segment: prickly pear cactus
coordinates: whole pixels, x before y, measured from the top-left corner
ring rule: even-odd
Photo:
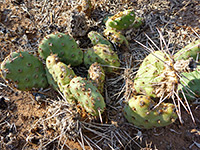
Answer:
[[[88,67],[94,63],[95,62],[97,62],[103,65],[105,65],[108,67],[104,67],[105,71],[110,72],[112,72],[117,69],[115,68],[120,66],[120,64],[119,59],[117,55],[110,47],[110,46],[103,44],[98,44],[93,47],[88,49],[84,54],[84,64]]]
[[[190,58],[191,56],[195,61],[200,52],[200,39],[198,40],[197,40],[191,43],[183,48],[174,55],[174,59],[177,60],[183,59],[185,60]]]
[[[29,53],[24,51],[25,52],[13,52],[8,56],[5,58],[1,65],[1,69],[3,78],[7,80],[11,83],[13,83],[16,88],[23,91],[26,91],[34,89],[43,88],[47,87],[48,85],[47,79],[45,74],[45,70],[43,65],[41,61],[38,60],[38,58]]]
[[[105,32],[103,33],[105,37],[113,43],[120,46],[120,45],[124,44],[128,47],[129,44],[125,36],[124,37],[121,33],[111,29],[107,29],[103,31]]]
[[[134,24],[135,16],[134,10],[132,9],[128,9],[130,10],[126,10],[118,13],[113,16],[109,17],[109,18],[106,22],[106,28],[111,28],[117,30],[121,30],[126,29],[130,27]]]
[[[40,56],[44,59],[45,59],[51,54],[57,54],[61,61],[67,63],[65,64],[70,64],[73,66],[77,66],[81,64],[83,60],[83,53],[81,49],[80,49],[75,41],[70,35],[62,33],[55,33],[57,34],[52,34],[48,35],[43,39],[39,45],[39,49],[38,49]]]
[[[155,51],[147,56],[143,61],[134,79],[134,87],[137,93],[139,93],[153,97],[159,97],[166,96],[172,92],[172,88],[176,91],[178,84],[179,79],[176,74],[173,68],[174,67],[170,67],[172,64],[170,57],[166,54],[160,51]]]
[[[104,90],[105,74],[104,70],[103,69],[99,63],[95,62],[96,63],[93,63],[90,67],[88,71],[88,79],[92,81],[92,82],[97,88],[100,92],[102,94]]]
[[[200,86],[199,88],[200,84],[200,66],[198,66],[196,70],[192,72],[186,72],[182,73],[182,79],[180,80],[181,84],[180,83],[179,88],[180,96],[184,99],[183,95],[181,91],[181,89],[183,90],[184,94],[186,97],[186,99],[190,101],[195,100],[195,98],[199,98],[200,96]]]
[[[74,101],[73,97],[70,92],[69,88],[69,84],[71,80],[75,77],[75,73],[74,72],[70,67],[63,63],[59,61],[59,59],[55,53],[54,55],[47,56],[46,62],[47,70],[49,74],[50,76],[51,74],[51,79],[53,78],[54,84],[53,84],[52,84],[54,88],[57,87],[59,87],[59,89],[63,94],[68,101],[68,102],[73,103]],[[48,80],[51,84],[52,80]],[[55,84],[55,82],[57,84],[56,86]]]
[[[144,22],[144,18],[140,17],[135,17],[135,20],[132,26],[132,27],[137,29],[137,28],[141,27],[142,24],[143,26]],[[109,16],[105,16],[102,22],[104,24],[104,26],[109,18],[110,17],[114,15],[107,15]]]
[[[85,110],[90,114],[94,116],[97,116],[105,110],[105,104],[104,99],[98,90],[92,83],[81,77],[74,77],[70,82],[70,90],[73,95]]]
[[[169,103],[162,103],[157,107],[154,110],[155,102],[147,96],[138,95],[131,98],[125,106],[124,109],[124,113],[125,117],[129,122],[134,124],[134,125],[139,127],[142,128],[148,129],[156,127],[161,127],[166,126],[172,123],[176,120],[177,116],[176,112],[175,111],[175,107],[173,104]]]
[[[100,44],[104,44],[109,45],[113,50],[113,47],[111,43],[99,33],[95,31],[90,31],[88,34],[88,36],[91,41],[93,45]]]

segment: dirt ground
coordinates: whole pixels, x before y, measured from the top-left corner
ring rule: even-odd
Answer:
[[[165,127],[146,130],[138,128],[128,123],[122,114],[122,106],[120,105],[123,101],[124,71],[127,66],[127,60],[124,56],[125,51],[118,51],[121,63],[122,70],[106,77],[105,92],[105,100],[107,105],[107,109],[103,116],[103,125],[98,118],[92,121],[82,120],[76,116],[76,112],[70,110],[73,116],[67,122],[70,129],[66,130],[66,135],[60,136],[62,132],[59,125],[55,127],[50,128],[55,118],[51,116],[51,112],[62,112],[65,107],[69,109],[64,103],[61,107],[56,106],[62,98],[59,93],[50,88],[39,91],[33,91],[29,92],[19,91],[10,86],[0,77],[0,150],[45,149],[49,150],[56,149],[113,149],[117,150],[121,149],[160,150],[196,150],[200,149],[200,102],[197,98],[190,105],[192,111],[196,122],[193,122],[190,115],[182,108],[182,112],[183,124],[177,119],[175,123]],[[92,46],[86,34],[92,30],[102,32],[105,27],[102,22],[105,16],[130,8],[134,8],[137,15],[144,18],[144,23],[139,29],[130,29],[124,33],[130,43],[129,58],[133,59],[131,66],[137,68],[148,52],[134,41],[136,40],[149,47],[149,39],[144,35],[147,34],[160,48],[160,40],[158,32],[156,28],[159,28],[168,44],[171,52],[176,52],[187,44],[200,38],[200,0],[150,0],[113,0],[109,1],[105,0],[91,0],[93,7],[91,13],[86,12],[86,25],[79,25],[76,29],[72,28],[69,19],[73,9],[77,8],[81,11],[81,1],[66,0],[62,1],[48,0],[41,1],[33,0],[2,0],[0,3],[0,63],[10,52],[17,51],[27,51],[37,54],[38,45],[44,36],[56,31],[63,32],[75,32],[81,34],[83,30],[87,33],[82,36],[73,35],[75,39],[81,48],[85,48]],[[78,73],[85,74],[86,70],[82,67],[75,68]],[[72,121],[75,125],[69,125]],[[63,123],[61,118],[60,123]],[[70,117],[66,115],[64,117]]]

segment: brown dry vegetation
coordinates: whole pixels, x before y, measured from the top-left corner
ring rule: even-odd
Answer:
[[[56,138],[60,134],[59,130],[44,129],[45,125],[40,122],[41,120],[47,118],[54,102],[49,101],[58,101],[62,98],[58,93],[51,89],[45,91],[27,92],[22,92],[8,86],[4,80],[0,77],[0,149],[7,150],[36,149],[84,149],[92,149],[127,149],[141,149],[148,150],[152,149],[167,150],[185,150],[190,149],[195,150],[200,149],[200,103],[198,99],[191,103],[191,108],[197,124],[193,123],[189,114],[183,109],[182,116],[184,122],[182,125],[178,120],[173,124],[166,127],[147,130],[139,129],[128,123],[121,113],[122,108],[124,79],[124,69],[120,69],[122,70],[106,77],[105,100],[107,104],[107,109],[103,117],[103,125],[98,119],[91,122],[83,120],[75,120],[79,125],[79,129],[83,135],[75,138],[67,139],[66,137]],[[121,61],[121,68],[127,68],[127,62],[131,56],[133,63],[130,65],[136,70],[141,61],[149,53],[133,40],[136,40],[149,47],[149,41],[145,35],[145,33],[160,47],[160,40],[156,27],[160,29],[165,39],[169,44],[170,51],[177,51],[189,43],[200,38],[200,0],[194,0],[110,0],[92,0],[93,8],[90,16],[86,18],[88,25],[87,32],[94,30],[102,32],[104,28],[102,24],[102,20],[106,15],[130,8],[134,8],[138,16],[144,17],[145,23],[140,29],[128,30],[125,34],[130,43],[130,55],[125,57],[123,50],[118,51]],[[29,51],[37,54],[38,44],[44,36],[55,31],[68,32],[69,25],[68,20],[71,11],[77,6],[79,1],[67,0],[46,0],[42,1],[32,0],[2,0],[0,3],[0,63],[11,51]],[[75,37],[82,49],[92,45],[86,35],[82,37]],[[33,94],[40,93],[45,97],[39,98]],[[83,74],[87,71],[82,71],[82,67],[75,69]],[[90,138],[94,143],[89,140]]]

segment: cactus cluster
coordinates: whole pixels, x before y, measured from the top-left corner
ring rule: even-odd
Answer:
[[[118,57],[113,50],[113,46],[110,42],[119,46],[125,45],[126,47],[130,46],[125,36],[124,37],[121,33],[122,30],[127,29],[134,26],[137,27],[141,24],[142,20],[141,18],[136,21],[135,20],[135,14],[133,9],[130,9],[123,11],[116,14],[107,18],[105,21],[104,19],[106,28],[104,31],[102,36],[99,32],[92,31],[87,34],[93,45],[93,47],[86,50],[84,56],[84,63],[88,68],[92,63],[97,62],[103,65],[110,66],[110,67],[105,68],[106,73],[107,72],[112,72],[117,69],[116,68],[120,66],[119,58]]]
[[[76,104],[76,102],[80,103],[83,108],[90,114],[94,116],[100,115],[98,114],[102,112],[103,112],[105,108],[105,104],[104,99],[98,90],[97,87],[92,84],[92,82],[88,82],[90,81],[82,78],[83,77],[77,77],[74,72],[70,67],[63,63],[59,61],[59,59],[56,54],[47,57],[46,62],[47,69],[52,76],[54,80],[57,84],[59,88],[59,89],[63,94],[67,101],[72,104]]]
[[[114,15],[110,16],[109,16],[106,18],[104,20],[106,27],[106,28],[104,31],[104,36],[108,39],[113,43],[114,43],[119,46],[124,45],[128,47],[129,44],[126,38],[122,33],[122,31],[131,28],[136,28],[140,27],[143,23],[143,18],[137,17],[135,14],[133,9],[127,9],[129,10],[122,11]]]
[[[108,18],[105,22],[106,29],[104,30],[103,35],[94,31],[89,32],[88,36],[93,46],[83,51],[79,47],[75,40],[69,34],[59,33],[52,34],[45,36],[39,45],[38,51],[41,61],[33,55],[27,52],[12,52],[1,64],[1,72],[2,76],[20,90],[28,90],[44,88],[50,84],[56,90],[60,91],[69,103],[75,105],[80,105],[89,115],[96,116],[104,112],[106,105],[103,97],[105,78],[105,74],[115,72],[120,65],[120,61],[118,56],[114,49],[113,44],[130,46],[127,40],[122,34],[122,31],[131,27],[136,28],[142,24],[142,18],[137,17],[132,9],[130,9],[118,13]],[[161,102],[157,107],[158,99],[170,99],[173,95],[173,91],[183,91],[185,95],[188,99],[195,97],[200,97],[199,85],[200,81],[200,73],[198,69],[194,70],[196,67],[194,61],[199,54],[200,40],[197,40],[181,50],[172,57],[166,53],[159,51],[152,52],[144,59],[132,83],[129,87],[134,92],[129,98],[127,95],[127,102],[124,108],[124,114],[128,121],[139,127],[149,129],[149,128],[166,126],[174,122],[177,117],[174,104]],[[76,75],[71,67],[78,66],[83,63],[88,69],[88,79]],[[91,1],[85,1],[80,10],[89,15],[91,12]],[[86,30],[80,33],[75,33],[71,30],[71,35],[82,36],[86,34]],[[182,76],[186,77],[185,81],[182,81],[179,75],[181,73]],[[71,21],[78,16],[75,12]],[[42,63],[45,62],[46,66]]]
[[[199,97],[200,90],[198,86],[200,82],[199,69],[194,70],[196,67],[196,63],[193,59],[197,57],[197,56],[200,51],[199,47],[200,43],[198,40],[190,44],[171,57],[166,53],[160,51],[156,51],[149,54],[143,61],[134,79],[134,81],[130,88],[133,88],[137,96],[132,96],[128,101],[124,109],[124,114],[128,121],[134,124],[139,127],[144,128],[162,127],[172,123],[176,120],[177,116],[175,112],[175,104],[162,102],[157,106],[155,108],[156,100],[159,99],[169,99],[174,96],[174,93],[178,91],[177,96],[180,91],[183,98],[185,97],[189,100],[195,97]]]
[[[22,90],[28,90],[44,88],[50,84],[54,89],[61,92],[65,98],[70,104],[77,105],[78,102],[86,112],[91,115],[96,116],[103,112],[105,109],[105,104],[104,99],[101,93],[103,93],[103,85],[105,78],[105,74],[103,69],[101,66],[102,64],[106,65],[110,65],[115,64],[115,59],[119,62],[118,57],[109,47],[102,50],[98,49],[97,57],[102,57],[100,60],[100,64],[96,64],[96,58],[91,61],[90,62],[89,66],[91,65],[88,77],[88,80],[81,77],[77,77],[73,70],[70,66],[77,66],[83,63],[83,52],[78,46],[76,42],[69,34],[59,33],[54,33],[46,36],[41,42],[38,49],[39,55],[45,62],[46,66],[38,58],[27,52],[13,52],[2,62],[1,67],[1,73],[3,77],[11,83],[14,84],[17,89]],[[85,88],[88,91],[84,91]]]

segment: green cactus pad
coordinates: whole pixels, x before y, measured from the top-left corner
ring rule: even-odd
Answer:
[[[90,67],[88,71],[88,79],[92,81],[93,84],[97,87],[101,94],[102,94],[104,90],[105,74],[104,70],[103,69],[100,64],[99,65],[96,61],[95,63],[93,63]]]
[[[135,20],[132,26],[133,28],[137,28],[141,27],[142,24],[143,26],[144,22],[144,18],[139,17],[135,17]],[[109,16],[105,16],[102,23],[105,25],[107,21],[109,18],[110,17],[114,15],[107,15]]]
[[[99,44],[95,45],[93,48],[89,48],[86,52],[85,50],[84,57],[84,64],[88,67],[94,63],[95,62],[97,62],[101,64],[102,65],[106,65],[109,66],[104,68],[106,72],[112,72],[117,69],[115,68],[120,66],[120,64],[119,59],[117,55],[110,47],[110,46],[103,44]]]
[[[182,80],[180,80],[181,84],[179,86],[180,96],[183,98],[182,92],[180,90],[182,89],[186,97],[186,99],[190,101],[195,100],[195,98],[200,98],[200,86],[199,88],[200,84],[200,66],[198,66],[198,67],[195,71],[191,72],[186,72],[182,73]]]
[[[70,82],[70,90],[73,95],[85,110],[90,114],[94,116],[99,116],[99,110],[101,114],[105,109],[105,104],[104,99],[96,87],[90,82],[81,77],[74,77]]]
[[[191,56],[195,61],[200,52],[200,39],[198,40],[197,40],[189,44],[183,48],[174,55],[174,59],[177,60],[183,59],[186,60],[190,58]]]
[[[100,44],[104,44],[109,45],[113,50],[113,47],[111,43],[99,33],[94,31],[90,31],[88,34],[88,36],[91,41],[93,45]]]
[[[47,36],[43,39],[39,45],[39,49],[38,49],[40,56],[44,59],[45,59],[51,54],[57,54],[61,61],[67,64],[71,64],[73,66],[77,66],[81,64],[83,60],[83,53],[81,49],[80,49],[75,41],[70,35],[62,33],[57,33],[55,34],[51,34]]]
[[[27,52],[14,52],[5,58],[1,65],[1,69],[4,80],[5,79],[9,81],[14,84],[17,89],[24,91],[26,91],[34,89],[44,88],[48,86],[47,77],[46,79],[45,71],[44,67],[41,61],[38,60],[38,58]]]
[[[69,89],[69,84],[71,80],[75,77],[75,73],[74,72],[71,68],[71,67],[59,61],[59,59],[56,54],[54,54],[49,56],[48,56],[46,60],[46,64],[48,73],[51,75],[51,78],[47,80],[50,81],[50,84],[53,85],[54,89],[58,88],[56,87],[59,87],[59,90],[62,92],[66,99],[69,103],[73,103],[74,101],[73,97]],[[53,78],[53,82],[52,80]]]
[[[176,85],[178,82],[177,76],[176,76],[174,71],[168,66],[170,61],[170,57],[166,54],[160,51],[155,51],[147,56],[143,61],[134,79],[134,87],[137,93],[138,93],[153,97],[158,97],[165,96],[169,93],[167,92],[171,92],[172,88],[176,87]],[[168,64],[167,66],[165,63],[167,63]]]
[[[69,84],[69,83],[73,78],[74,77],[76,76],[74,72],[70,66],[68,66],[65,64],[61,62],[59,62],[55,65],[54,65],[52,69],[56,72],[57,76],[57,79],[59,83],[59,85],[62,85]]]
[[[126,10],[118,13],[113,16],[109,17],[109,18],[106,22],[106,28],[111,28],[117,30],[121,30],[126,29],[130,27],[134,24],[135,16],[134,10],[132,9],[128,9],[130,10]]]
[[[124,37],[121,33],[111,29],[107,29],[103,31],[105,32],[103,33],[105,37],[113,43],[120,46],[120,45],[124,44],[128,47],[129,44],[125,36]]]
[[[169,103],[162,103],[157,107],[154,109],[153,109],[155,105],[154,101],[149,98],[150,97],[138,95],[131,98],[125,106],[124,109],[124,115],[127,120],[131,123],[138,127],[148,129],[156,127],[161,127],[166,126],[172,123],[176,120],[177,116],[177,115],[175,112],[175,108],[173,104]]]

